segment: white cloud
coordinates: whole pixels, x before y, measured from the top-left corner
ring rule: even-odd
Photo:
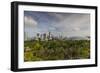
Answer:
[[[26,28],[29,27],[33,27],[37,26],[37,24],[36,20],[35,20],[30,16],[25,16],[24,19],[25,26]]]

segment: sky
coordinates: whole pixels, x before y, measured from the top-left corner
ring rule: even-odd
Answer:
[[[27,33],[27,36],[31,38],[36,36],[37,33],[41,33],[40,34],[51,32],[53,36],[54,35],[57,36],[62,35],[63,37],[67,37],[82,36],[80,37],[90,36],[90,14],[82,13],[65,13],[49,12],[44,12],[28,11],[24,11],[24,31],[26,35]]]

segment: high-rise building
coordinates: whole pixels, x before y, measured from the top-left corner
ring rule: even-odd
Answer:
[[[46,33],[44,33],[43,36],[43,40],[46,40]]]
[[[40,36],[39,32],[38,34],[37,32],[36,40],[39,40]]]
[[[41,34],[37,33],[36,40],[42,40],[42,41],[46,40],[50,40],[54,37],[51,35],[51,32],[47,32],[49,33],[45,33]]]

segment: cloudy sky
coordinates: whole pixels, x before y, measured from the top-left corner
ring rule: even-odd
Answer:
[[[89,36],[90,34],[90,14],[76,13],[64,13],[48,12],[40,12],[28,11],[24,11],[24,29],[25,27],[24,32],[29,36],[27,37],[32,37],[36,36],[37,33],[41,33],[41,34],[45,33],[50,32],[54,35],[56,36],[61,35],[65,37],[69,37],[80,36],[84,37],[85,36]]]

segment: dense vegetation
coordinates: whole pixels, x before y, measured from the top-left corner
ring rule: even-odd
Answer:
[[[24,61],[39,61],[44,60],[42,61],[51,60],[63,60],[78,59],[86,59],[90,58],[90,40],[54,40],[44,41],[40,41],[32,40],[34,41],[30,40],[32,41],[25,41],[24,44]]]

